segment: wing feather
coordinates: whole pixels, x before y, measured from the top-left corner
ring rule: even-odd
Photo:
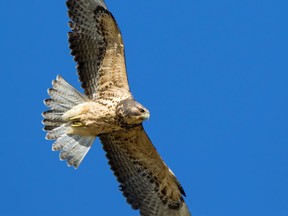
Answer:
[[[126,198],[128,203],[135,209],[140,209],[141,216],[162,216],[171,215],[188,216],[190,214],[182,196],[185,195],[183,189],[174,175],[166,165],[161,158],[141,125],[127,130],[127,131],[114,132],[109,134],[102,134],[100,137],[102,143],[111,167],[120,184],[120,188]]]
[[[115,91],[129,91],[125,63],[124,46],[120,30],[112,14],[108,11],[104,2],[100,0],[67,0],[68,14],[71,20],[69,24],[72,31],[68,33],[71,52],[77,64],[77,68],[78,74],[86,95],[91,99],[96,97],[96,93],[100,94],[111,90]]]

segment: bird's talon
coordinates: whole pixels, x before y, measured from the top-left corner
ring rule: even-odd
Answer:
[[[71,126],[74,127],[80,127],[84,125],[79,121],[76,121],[72,123]]]
[[[68,119],[71,121],[76,121],[74,120],[79,121],[80,120],[79,116],[75,116]]]

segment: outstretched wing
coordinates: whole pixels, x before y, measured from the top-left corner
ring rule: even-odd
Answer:
[[[129,91],[129,89],[126,72],[124,51],[124,47],[121,34],[118,26],[112,14],[108,10],[103,0],[67,0],[68,14],[71,20],[69,24],[72,30],[69,34],[69,39],[71,52],[77,64],[78,75],[87,96],[92,99],[96,92],[101,93],[106,92],[112,89],[118,91]]]
[[[129,204],[135,209],[140,209],[141,216],[189,216],[190,214],[182,196],[185,195],[184,191],[180,184],[170,169],[166,165],[161,158],[141,125],[127,130],[127,131],[114,132],[109,134],[104,134],[100,135],[100,138],[107,157],[112,170],[120,183],[120,187]]]

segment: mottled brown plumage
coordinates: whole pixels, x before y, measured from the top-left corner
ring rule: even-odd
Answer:
[[[129,204],[135,209],[139,209],[141,216],[190,216],[189,210],[183,199],[184,190],[174,175],[161,158],[143,128],[142,122],[149,117],[149,111],[142,105],[134,100],[129,88],[126,71],[123,40],[118,26],[113,16],[108,10],[103,0],[67,0],[68,14],[71,20],[69,24],[72,31],[68,33],[71,52],[77,64],[77,70],[85,95],[80,93],[58,75],[52,84],[52,88],[47,91],[51,98],[45,100],[45,104],[51,109],[43,113],[45,128],[47,132],[46,138],[56,140],[51,149],[60,152],[60,159],[77,168],[89,150],[97,136],[99,136],[111,167],[120,184],[121,189]]]
[[[87,96],[92,99],[99,96],[104,97],[109,97],[109,92],[116,90],[118,93],[124,91],[129,91],[125,65],[124,47],[122,37],[118,26],[112,14],[108,11],[104,2],[89,0],[85,1],[67,0],[68,14],[71,20],[69,24],[72,30],[69,34],[69,38],[71,53],[77,63],[78,75]]]

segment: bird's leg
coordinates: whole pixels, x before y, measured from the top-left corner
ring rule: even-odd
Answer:
[[[74,116],[76,117],[72,117],[68,119],[72,122],[71,126],[74,127],[80,127],[84,126],[82,122],[81,123],[81,119],[80,116]]]

